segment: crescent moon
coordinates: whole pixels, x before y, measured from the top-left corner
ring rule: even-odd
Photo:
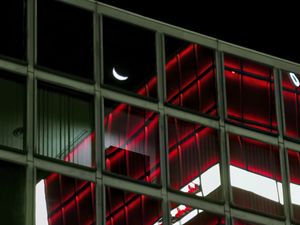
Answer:
[[[123,76],[117,73],[114,67],[113,66],[112,72],[113,76],[118,80],[119,80],[123,81],[128,79],[128,76]]]

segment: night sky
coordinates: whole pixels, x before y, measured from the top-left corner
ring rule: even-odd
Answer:
[[[200,1],[195,6],[195,1],[182,1],[164,2],[169,6],[159,6],[159,2],[147,1],[111,0],[100,0],[102,2],[116,6],[155,19],[188,29],[232,43],[260,51],[269,54],[300,63],[300,46],[299,42],[300,38],[299,14],[297,11],[296,3],[290,3],[286,1],[277,3],[273,1],[269,2],[241,1],[238,3],[211,1],[210,2]],[[272,7],[264,5],[272,3]]]

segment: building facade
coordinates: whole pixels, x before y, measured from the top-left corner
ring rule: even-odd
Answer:
[[[184,224],[239,225],[300,224],[300,118],[299,107],[300,65],[163,23],[94,1],[86,0],[15,0],[1,4],[3,34],[0,45],[0,175],[1,179],[0,206],[1,224],[98,225],[137,225]]]

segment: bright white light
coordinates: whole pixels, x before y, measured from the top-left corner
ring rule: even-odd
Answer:
[[[300,185],[299,185],[292,183],[290,184],[291,200],[292,204],[299,205],[300,205]]]
[[[251,192],[268,199],[272,200],[276,202],[280,202],[280,197],[278,196],[282,195],[282,188],[277,188],[277,182],[274,180],[267,177],[256,174],[239,168],[238,167],[230,166],[230,175],[231,185],[238,188]]]
[[[294,85],[294,86],[299,87],[300,86],[300,82],[296,75],[294,73],[290,72],[289,75],[291,80]]]
[[[206,196],[212,192],[216,189],[221,185],[220,174],[220,168],[219,164],[217,164],[210,168],[201,175],[202,187],[203,192],[203,196]]]
[[[44,180],[41,180],[36,186],[35,206],[36,224],[37,225],[48,225],[48,219],[46,203],[45,192]]]
[[[195,209],[183,217],[180,221],[181,221],[181,225],[185,224],[186,223],[192,219],[196,216],[198,215],[198,211],[199,210]]]
[[[118,80],[123,81],[128,79],[128,76],[123,76],[117,73],[114,67],[113,66],[112,72],[113,76]]]

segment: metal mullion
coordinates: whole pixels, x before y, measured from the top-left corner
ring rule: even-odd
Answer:
[[[169,182],[168,163],[168,158],[167,129],[167,125],[164,108],[164,104],[166,97],[166,80],[164,66],[165,65],[164,60],[164,37],[162,33],[156,32],[156,54],[157,76],[157,87],[159,103],[158,102],[159,114],[159,138],[160,160],[160,165],[162,189],[162,199],[163,219],[163,223],[167,225],[171,223],[170,219],[169,212],[168,189]]]
[[[50,161],[46,159],[35,158],[34,160],[34,164],[35,168],[39,170],[43,170],[47,171],[61,174],[66,176],[88,181],[95,182],[96,182],[96,178],[95,173],[92,169],[86,168],[88,169],[79,168],[74,165],[74,166],[67,165],[67,163],[65,163]]]
[[[274,136],[251,130],[246,128],[240,127],[238,125],[234,125],[226,123],[225,124],[225,128],[226,132],[230,132],[230,133],[247,137],[261,141],[265,143],[276,145],[278,145],[278,137]]]
[[[284,115],[284,111],[282,97],[281,77],[281,74],[279,70],[277,69],[273,69],[274,78],[274,82],[275,100],[275,106],[278,130],[279,132],[279,141],[282,142],[285,128]]]
[[[194,113],[189,113],[189,112],[178,109],[172,108],[174,107],[164,106],[165,113],[169,116],[175,117],[179,119],[180,119],[194,123],[201,123],[201,125],[202,125],[216,129],[219,129],[219,121],[214,119],[209,118],[204,116],[198,115]]]
[[[93,26],[94,38],[94,78],[95,82],[94,107],[94,117],[95,139],[95,146],[94,150],[95,154],[96,177],[95,184],[96,184],[95,191],[96,191],[95,196],[95,204],[96,208],[95,212],[96,222],[97,225],[105,224],[103,217],[105,218],[105,211],[103,211],[104,205],[105,207],[105,202],[103,202],[103,193],[102,170],[103,159],[102,148],[102,140],[103,142],[101,128],[103,124],[103,120],[101,116],[102,109],[101,104],[101,96],[99,91],[100,89],[101,78],[100,55],[101,55],[100,50],[100,46],[101,42],[100,37],[100,28],[101,30],[100,23],[101,23],[99,14],[97,12],[97,8],[95,3],[94,8]]]
[[[162,193],[161,188],[150,185],[144,184],[142,183],[129,180],[127,180],[115,177],[107,174],[103,174],[103,184],[106,186],[124,190],[131,192],[132,192],[145,195],[152,197],[161,199],[162,197]]]
[[[27,155],[25,155],[20,149],[20,152],[14,151],[8,151],[4,149],[6,148],[0,148],[0,159],[5,161],[9,161],[10,162],[20,164],[26,166],[27,162]]]
[[[86,9],[84,10],[94,11],[95,7],[95,1],[91,0],[57,0],[57,1],[65,3],[70,5],[75,6],[79,8]]]
[[[286,225],[290,225],[291,223],[291,216],[290,212],[291,206],[291,201],[289,193],[290,191],[289,186],[288,169],[288,165],[285,150],[284,146],[281,142],[279,145],[280,167],[282,179],[283,197],[284,201],[284,205],[283,205],[286,218]]]
[[[286,225],[285,221],[276,219],[271,217],[261,215],[238,209],[232,208],[231,210],[231,214],[233,218],[235,218],[243,220],[260,224],[265,225],[271,225],[269,224],[276,225]]]
[[[90,84],[75,80],[68,78],[55,74],[48,72],[43,71],[36,69],[35,72],[35,76],[37,79],[45,82],[54,84],[63,87],[77,91],[89,94],[94,94],[94,90],[95,88],[94,84]]]
[[[158,108],[158,104],[154,102],[150,102],[150,101],[137,97],[121,93],[107,89],[103,87],[101,87],[101,94],[104,98],[112,100],[119,102],[125,103],[142,108],[156,112],[160,111],[159,110]]]
[[[221,215],[224,215],[224,207],[223,205],[211,202],[198,197],[196,199],[194,196],[185,194],[186,195],[178,194],[180,193],[169,192],[168,195],[169,201],[177,203],[180,203],[197,209],[201,209],[205,211],[207,211]]]
[[[19,63],[18,63],[3,59],[0,59],[0,69],[1,69],[15,73],[19,74],[23,76],[27,76],[27,65],[23,65]]]
[[[36,1],[34,0],[27,0],[27,59],[28,63],[27,70],[26,107],[26,140],[27,159],[25,192],[26,194],[26,218],[25,224],[30,225],[35,224],[35,186],[36,174],[33,162],[33,155],[35,147],[35,140],[34,136],[36,131],[34,126],[36,113],[35,114],[36,99],[35,86],[36,86],[34,70],[35,58],[35,33],[36,9],[35,11]]]

